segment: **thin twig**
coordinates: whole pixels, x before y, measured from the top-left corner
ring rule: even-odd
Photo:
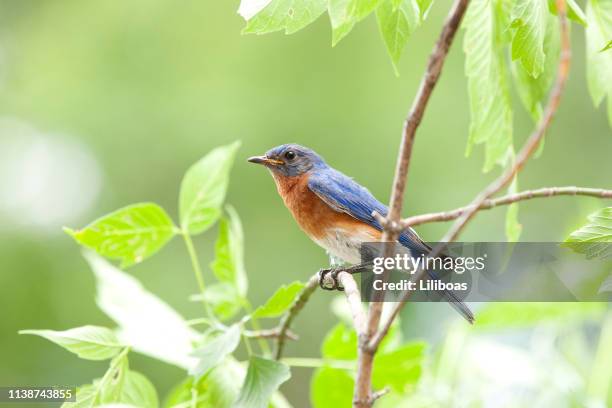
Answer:
[[[488,186],[467,206],[442,240],[442,243],[436,246],[429,256],[436,258],[445,248],[444,243],[454,241],[466,225],[483,206],[485,202],[511,182],[514,177],[522,168],[537,148],[550,124],[559,105],[568,75],[571,57],[569,34],[566,12],[565,0],[556,0],[557,7],[560,24],[561,40],[561,57],[558,68],[556,80],[543,116],[536,128],[529,137],[517,157],[512,167],[505,172]],[[400,301],[394,307],[388,319],[383,325],[380,331],[372,340],[369,345],[374,349],[378,346],[387,333],[395,319],[409,298],[411,291],[407,291]],[[423,274],[422,269],[416,275],[418,280]]]
[[[372,402],[372,404],[377,400],[391,391],[389,387],[384,387],[384,388],[378,391],[374,392],[373,393],[371,398]]]
[[[257,338],[261,339],[272,338],[277,338],[281,337],[280,328],[275,328],[270,329],[248,330],[244,330],[243,333],[244,336],[250,338]],[[299,336],[291,331],[292,330],[287,329],[284,333],[284,337],[295,341],[299,340]]]
[[[499,206],[507,205],[521,201],[539,198],[546,198],[556,196],[591,196],[591,197],[608,199],[612,198],[612,190],[569,186],[564,187],[548,187],[531,190],[528,190],[513,194],[509,194],[498,198],[485,200],[480,207],[478,211],[492,209]],[[470,209],[469,205],[447,211],[434,213],[423,214],[406,218],[400,221],[397,225],[392,227],[402,230],[406,229],[410,227],[428,223],[450,221],[458,218],[463,214]],[[375,218],[381,223],[385,222],[385,218],[379,214],[375,214]]]
[[[315,274],[310,278],[302,291],[296,299],[291,307],[282,318],[277,329],[278,329],[278,334],[275,353],[275,360],[279,360],[281,358],[287,336],[287,333],[295,317],[299,313],[318,286],[319,279],[319,275]]]
[[[392,222],[399,222],[403,204],[403,199],[414,140],[416,131],[421,121],[432,92],[439,78],[445,60],[468,4],[468,0],[456,0],[444,24],[440,36],[433,49],[424,75],[408,116],[404,124],[389,207],[388,220]],[[375,351],[367,347],[369,340],[378,330],[383,305],[377,297],[369,308],[367,328],[365,332],[359,332],[360,342],[358,353],[358,368],[353,403],[354,407],[372,407],[371,386],[372,367]],[[399,234],[395,230],[386,228],[383,232],[381,242],[394,242]],[[386,248],[385,253],[391,249]]]

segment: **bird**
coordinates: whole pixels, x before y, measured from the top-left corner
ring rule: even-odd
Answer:
[[[292,142],[272,148],[263,155],[247,158],[248,162],[265,166],[270,171],[282,200],[299,226],[311,240],[327,251],[331,258],[352,265],[359,265],[361,258],[360,248],[363,243],[377,242],[381,240],[383,228],[374,216],[374,212],[386,217],[389,209],[374,197],[369,190],[348,176],[328,165],[321,156],[311,149]],[[431,249],[411,227],[400,234],[398,242],[414,256],[430,253]],[[474,314],[450,289],[441,294],[470,323],[474,323]],[[430,275],[434,272],[427,271]]]

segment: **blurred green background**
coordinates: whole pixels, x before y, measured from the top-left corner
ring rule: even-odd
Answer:
[[[243,141],[233,173],[227,201],[237,208],[245,228],[247,269],[251,284],[250,297],[255,305],[266,299],[280,284],[307,277],[328,263],[327,256],[297,228],[281,201],[267,172],[244,161],[280,143],[295,142],[314,148],[335,167],[357,179],[383,201],[388,199],[402,124],[450,1],[436,2],[425,25],[413,35],[400,65],[401,76],[395,77],[373,18],[359,24],[350,36],[333,49],[327,16],[295,35],[241,36],[242,20],[237,14],[238,2],[190,0],[74,1],[4,0],[0,2],[0,263],[0,385],[84,384],[104,372],[104,363],[83,361],[41,338],[18,336],[19,328],[65,329],[86,324],[113,325],[95,306],[94,280],[74,242],[60,230],[63,225],[79,227],[105,213],[134,202],[155,201],[176,215],[179,184],[185,169],[213,147],[239,139]],[[482,174],[482,151],[467,159],[463,155],[470,120],[460,41],[452,49],[417,137],[405,206],[405,215],[450,209],[467,203],[496,173]],[[583,28],[573,25],[574,60],[567,93],[549,133],[543,155],[528,164],[520,178],[521,188],[562,185],[612,188],[612,135],[603,110],[594,110],[586,88]],[[186,317],[197,317],[201,309],[186,298],[197,291],[185,247],[176,239],[158,255],[129,271]],[[521,204],[522,241],[558,241],[584,222],[586,215],[604,205],[593,198],[559,198]],[[289,345],[286,356],[317,356],[322,338],[337,319],[329,310],[331,293],[317,293],[293,326],[302,339]],[[428,338],[435,343],[457,318],[447,307],[422,305],[409,309],[404,318],[407,336]],[[503,241],[505,211],[501,209],[481,213],[465,232],[464,241]],[[143,357],[132,357],[132,366],[151,377],[161,395],[184,376],[181,370]],[[310,370],[297,368],[282,390],[297,407],[307,407]],[[515,142],[520,143],[528,134],[533,124],[516,99]],[[215,228],[195,241],[204,264],[211,262]],[[448,226],[437,224],[417,229],[426,240],[435,241]],[[524,356],[537,356],[539,351],[523,346]],[[591,326],[591,338],[597,338],[598,322]]]

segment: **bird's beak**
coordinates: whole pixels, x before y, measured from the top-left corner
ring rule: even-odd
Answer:
[[[281,165],[285,163],[281,160],[277,160],[269,158],[265,156],[254,156],[247,159],[248,162],[257,164],[270,165],[270,166]]]

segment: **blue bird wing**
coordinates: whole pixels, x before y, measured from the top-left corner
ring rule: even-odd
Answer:
[[[386,217],[389,208],[380,202],[365,188],[349,177],[331,168],[323,170],[312,172],[308,181],[308,188],[334,210],[344,213],[377,229],[382,230],[381,224],[372,216],[373,210]],[[409,229],[403,232],[398,239],[402,245],[418,253],[427,253],[431,248],[423,242],[413,230]]]
[[[311,172],[308,181],[308,187],[313,192],[330,207],[336,211],[344,213],[377,229],[382,230],[380,223],[372,216],[372,212],[376,211],[383,216],[387,216],[388,208],[380,202],[364,187],[340,172],[331,168]],[[411,229],[403,231],[398,240],[401,244],[417,254],[428,254],[432,249]],[[468,306],[460,300],[454,292],[447,290],[440,292],[448,302],[470,323],[474,323],[474,316]],[[436,272],[427,270],[427,272],[433,279],[438,279]]]

